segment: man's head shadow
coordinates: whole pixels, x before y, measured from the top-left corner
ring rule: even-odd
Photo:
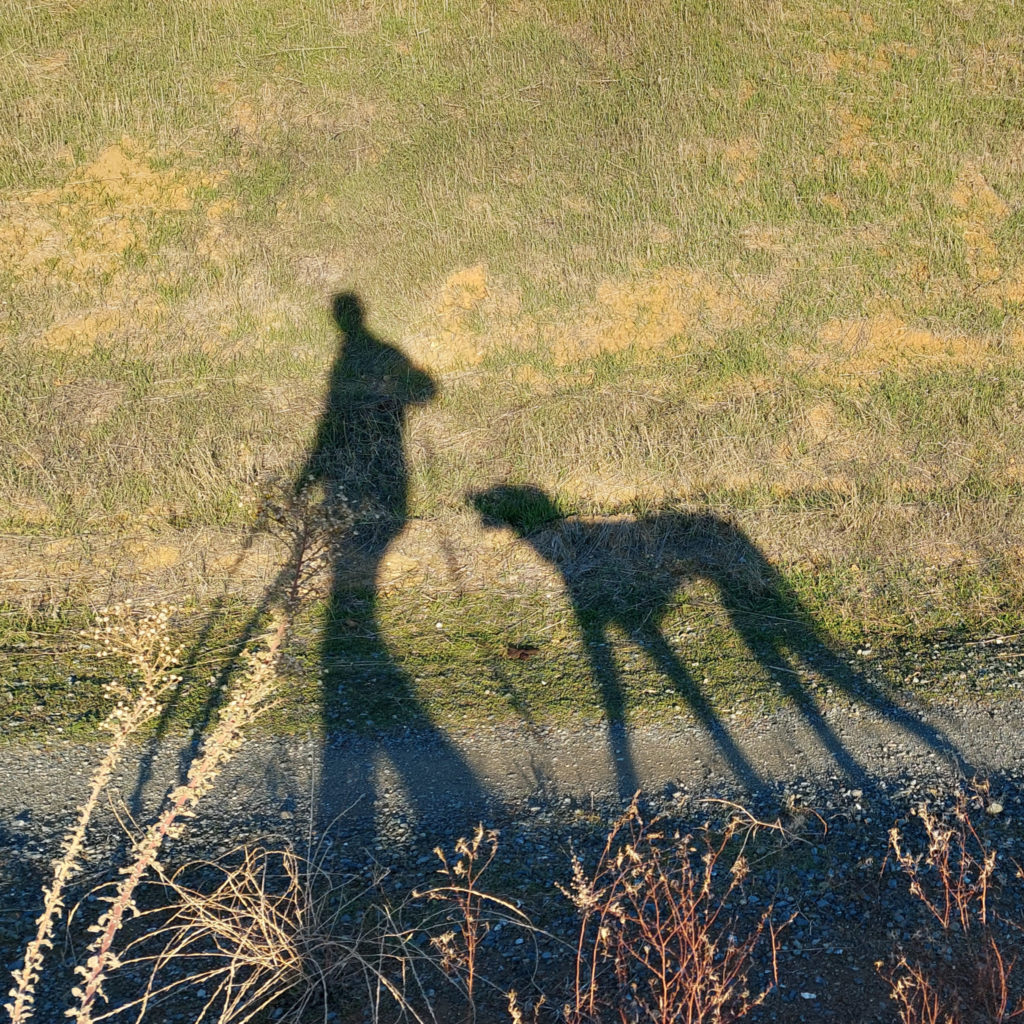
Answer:
[[[338,333],[337,348],[332,366],[330,387],[345,386],[349,398],[369,397],[390,398],[396,405],[403,406],[426,403],[438,396],[437,384],[427,372],[417,366],[396,347],[369,330],[362,301],[354,292],[343,292],[334,296],[331,303],[332,318]],[[334,403],[341,397],[329,390],[323,413],[330,415],[342,412]]]

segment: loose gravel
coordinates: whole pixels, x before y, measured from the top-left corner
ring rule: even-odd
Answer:
[[[184,837],[167,850],[167,863],[228,853],[242,841],[278,837],[307,847],[311,835],[326,869],[341,879],[383,875],[379,891],[396,902],[436,879],[434,846],[448,848],[480,820],[500,830],[500,850],[487,882],[494,891],[518,901],[540,928],[571,942],[576,915],[555,884],[568,882],[571,852],[593,864],[609,826],[621,811],[623,778],[636,778],[650,813],[662,813],[681,831],[722,822],[738,803],[759,819],[782,822],[788,833],[762,832],[749,849],[753,870],[736,913],[750,920],[774,899],[777,919],[793,918],[779,949],[782,985],[759,1012],[761,1020],[786,1021],[893,1021],[896,1012],[876,963],[888,963],[897,949],[912,950],[926,929],[927,917],[886,855],[888,828],[898,822],[921,849],[921,832],[913,811],[924,801],[945,808],[972,774],[990,781],[978,819],[983,838],[1000,850],[999,887],[1003,910],[1024,922],[1024,887],[1014,880],[1012,860],[1024,860],[1024,700],[1014,688],[1017,649],[1004,644],[963,647],[964,697],[921,707],[906,704],[899,726],[878,707],[821,699],[823,718],[860,774],[843,771],[800,710],[738,716],[722,724],[765,782],[755,793],[739,784],[720,741],[686,720],[638,726],[622,736],[600,726],[479,730],[450,741],[426,729],[388,736],[256,737],[240,752]],[[3,747],[0,795],[0,957],[12,968],[39,908],[39,890],[97,756],[96,746],[55,743]],[[127,845],[118,816],[144,822],[182,771],[195,739],[178,736],[136,753],[114,786],[123,804],[106,808],[95,821],[86,871],[74,890],[77,899],[111,876]],[[505,926],[488,934],[484,970],[528,993],[530,976],[540,978],[557,1001],[568,954],[564,944]],[[66,970],[81,948],[83,932],[76,922],[54,951],[57,971],[41,996],[40,1019],[58,1021],[66,1000]],[[167,1021],[195,1019],[196,1005],[185,995],[159,1011]],[[1003,683],[998,701],[981,696],[995,672]],[[926,742],[931,729],[949,739],[948,751]],[[504,1020],[496,1003],[482,1019]],[[633,761],[628,774],[616,757]],[[95,905],[87,899],[82,923]]]

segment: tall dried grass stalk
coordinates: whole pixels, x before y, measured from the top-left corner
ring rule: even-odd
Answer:
[[[956,1016],[946,1008],[929,974],[921,967],[901,958],[898,963],[896,972],[891,979],[891,997],[898,1004],[900,1024],[959,1024]]]
[[[23,967],[12,972],[15,984],[9,993],[12,1001],[4,1005],[12,1024],[23,1024],[33,1016],[35,990],[40,978],[46,951],[52,946],[52,934],[55,922],[64,909],[64,894],[67,884],[79,869],[87,828],[101,796],[113,776],[130,738],[159,712],[161,696],[182,678],[172,671],[179,663],[181,650],[172,646],[168,633],[172,610],[164,605],[142,615],[135,615],[129,602],[100,610],[94,629],[82,634],[100,659],[117,658],[128,661],[135,684],[119,679],[104,683],[105,694],[114,700],[114,706],[101,727],[110,735],[109,744],[92,777],[88,794],[79,808],[75,825],[65,836],[49,882],[43,889],[43,909],[37,921],[36,934],[26,946]]]
[[[84,1024],[93,1021],[96,999],[103,996],[103,979],[119,965],[113,942],[127,916],[137,911],[134,899],[139,883],[152,869],[159,869],[158,855],[166,838],[176,836],[242,742],[247,728],[272,705],[281,650],[301,602],[314,592],[337,553],[339,540],[352,524],[342,497],[328,501],[310,485],[295,487],[275,485],[266,493],[256,526],[287,539],[291,554],[259,614],[268,611],[274,624],[262,640],[249,645],[241,657],[247,664],[217,723],[188,769],[186,781],[171,792],[159,817],[132,846],[132,854],[113,895],[102,898],[110,905],[90,929],[96,936],[88,948],[85,963],[75,968],[82,981],[71,990],[75,1004],[66,1015]],[[100,659],[119,657],[127,661],[135,684],[113,679],[105,688],[116,703],[105,724],[112,738],[92,777],[89,793],[80,807],[75,826],[66,836],[51,879],[43,891],[43,906],[35,934],[26,947],[23,966],[13,972],[15,984],[5,1007],[11,1024],[23,1024],[32,1017],[46,949],[50,948],[54,923],[64,908],[64,890],[79,866],[89,821],[123,754],[129,738],[160,711],[159,697],[183,679],[171,670],[179,664],[181,648],[173,648],[168,635],[171,610],[163,606],[140,616],[133,613],[130,602],[100,612],[95,629],[87,635]]]
[[[96,1000],[103,996],[103,981],[120,964],[113,947],[115,938],[127,916],[137,912],[134,898],[139,883],[158,862],[158,856],[165,838],[181,835],[183,820],[193,816],[197,804],[212,788],[220,772],[243,743],[246,730],[271,706],[276,682],[276,669],[281,646],[290,624],[290,617],[282,612],[264,647],[246,652],[248,667],[213,730],[204,740],[200,753],[190,766],[184,783],[171,792],[159,817],[133,845],[131,861],[121,869],[122,877],[112,896],[103,897],[110,905],[89,930],[97,935],[87,950],[85,963],[75,968],[82,981],[71,990],[76,1004],[67,1014],[79,1024],[93,1024]]]
[[[970,930],[975,918],[983,926],[988,923],[989,913],[988,907],[989,893],[996,862],[996,851],[985,846],[971,819],[971,803],[985,799],[988,793],[959,793],[949,822],[924,804],[916,810],[927,836],[927,851],[923,856],[911,853],[904,848],[899,827],[893,827],[889,833],[890,848],[895,861],[909,879],[911,893],[924,904],[944,930],[948,930],[955,918],[965,932]],[[926,876],[925,869],[931,872],[931,880]]]
[[[456,859],[450,862],[441,847],[437,847],[434,852],[441,862],[441,872],[448,880],[448,885],[436,888],[425,894],[431,899],[446,899],[454,901],[460,910],[460,920],[457,933],[447,931],[433,941],[442,955],[442,966],[447,970],[458,964],[464,968],[466,993],[471,1013],[475,1017],[474,991],[477,971],[477,956],[480,943],[490,926],[482,917],[482,906],[487,896],[480,891],[479,882],[497,854],[498,834],[493,830],[486,830],[481,823],[470,840],[462,836],[455,845]]]

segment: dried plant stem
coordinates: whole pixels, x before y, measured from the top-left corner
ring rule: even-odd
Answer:
[[[574,858],[572,886],[565,891],[579,909],[581,921],[576,953],[576,974],[573,1001],[565,1007],[564,1018],[572,1024],[585,1024],[613,1018],[668,1024],[684,1020],[693,1024],[727,1024],[744,1018],[765,1000],[776,982],[776,935],[789,923],[772,924],[772,906],[737,939],[733,933],[738,921],[727,917],[729,901],[748,874],[748,863],[741,852],[733,860],[728,851],[735,838],[749,827],[749,818],[734,818],[717,839],[704,827],[697,836],[666,833],[657,818],[645,823],[635,800],[612,828],[594,874],[588,876],[578,858]],[[773,975],[760,991],[750,992],[748,978],[755,950],[765,936],[771,943]],[[732,861],[722,885],[715,885],[716,868]]]
[[[989,846],[971,816],[991,805],[988,783],[975,781],[969,790],[959,792],[948,816],[923,805],[915,811],[923,826],[928,846],[924,853],[909,850],[898,825],[889,831],[890,853],[909,882],[910,891],[928,909],[938,925],[949,953],[941,959],[925,944],[922,962],[901,953],[894,969],[881,969],[890,984],[892,998],[898,1002],[901,1024],[952,1024],[977,1019],[996,1024],[1024,1017],[1024,1003],[1016,958],[1005,954],[999,945],[1005,938],[998,927],[1009,925],[1019,934],[1019,924],[992,910],[989,899],[996,891],[997,850]]]
[[[131,863],[123,869],[123,876],[113,896],[108,897],[109,907],[91,928],[98,935],[88,949],[86,963],[75,969],[83,981],[71,991],[78,1004],[67,1014],[79,1024],[91,1024],[97,997],[103,997],[103,980],[120,963],[113,949],[114,940],[127,915],[136,912],[134,898],[137,887],[149,870],[159,863],[157,858],[165,838],[181,833],[180,819],[191,816],[199,800],[210,791],[219,773],[243,743],[246,729],[270,707],[276,680],[276,666],[281,646],[291,621],[289,616],[281,614],[263,649],[248,655],[250,666],[243,681],[229,701],[216,726],[204,742],[202,751],[189,767],[186,781],[171,793],[161,814],[134,847]]]
[[[425,894],[430,898],[446,898],[455,902],[461,913],[460,931],[462,943],[460,955],[453,959],[452,938],[447,941],[447,934],[437,941],[446,963],[460,960],[464,969],[466,991],[471,1017],[475,1019],[475,986],[477,970],[477,955],[480,942],[489,927],[481,919],[481,909],[486,897],[478,888],[479,880],[493,861],[497,851],[498,838],[497,831],[484,829],[482,824],[477,827],[472,839],[460,838],[455,847],[458,858],[451,864],[440,847],[434,851],[442,863],[441,872],[446,875],[451,884],[436,888]]]
[[[131,737],[160,711],[159,696],[180,678],[170,671],[178,662],[178,651],[171,649],[166,632],[172,610],[162,607],[137,619],[132,618],[130,604],[100,611],[95,630],[87,636],[99,644],[99,656],[126,655],[134,672],[141,681],[141,687],[134,694],[122,682],[107,683],[107,691],[117,702],[102,726],[112,738],[92,777],[88,795],[79,808],[76,824],[65,836],[48,885],[43,888],[43,909],[36,923],[36,933],[25,948],[23,967],[12,972],[15,985],[9,992],[12,1002],[5,1004],[11,1024],[23,1024],[33,1017],[35,989],[39,981],[46,950],[52,947],[51,938],[55,922],[64,908],[64,890],[79,868],[88,826],[102,793],[109,783]]]
[[[37,932],[26,947],[23,967],[12,972],[16,986],[9,991],[13,1001],[6,1006],[11,1024],[23,1024],[33,1016],[34,990],[39,979],[46,949],[52,946],[51,937],[55,921],[64,908],[63,892],[68,882],[76,872],[83,849],[86,830],[101,794],[108,784],[119,761],[127,742],[128,733],[119,734],[108,749],[93,775],[90,791],[86,800],[80,807],[76,826],[64,837],[60,857],[55,863],[52,879],[43,889],[44,901],[43,910],[37,921]]]
[[[78,1021],[91,1021],[96,997],[102,995],[103,978],[117,965],[112,943],[127,914],[134,911],[133,893],[150,868],[159,868],[157,857],[166,836],[174,835],[241,744],[245,729],[270,706],[280,651],[299,605],[330,561],[339,536],[349,523],[342,511],[317,507],[307,486],[277,503],[268,506],[266,519],[291,540],[292,556],[279,581],[284,593],[274,592],[274,626],[261,649],[244,654],[250,664],[239,686],[188,772],[186,782],[171,793],[159,818],[134,845],[130,863],[120,870],[122,877],[106,911],[91,929],[97,936],[89,948],[87,962],[76,969],[83,982],[71,992],[78,1005],[67,1014]],[[43,889],[43,909],[36,923],[36,933],[26,946],[22,968],[13,971],[14,987],[10,990],[11,1002],[5,1004],[10,1024],[25,1024],[33,1016],[35,992],[56,921],[63,909],[67,883],[78,869],[88,826],[103,791],[109,784],[131,736],[160,711],[159,698],[182,679],[171,670],[179,663],[181,649],[173,649],[168,636],[172,609],[162,606],[139,616],[129,602],[100,611],[94,631],[83,634],[92,641],[99,658],[126,658],[134,684],[115,678],[104,685],[116,705],[104,724],[112,738],[92,777],[89,793],[79,808],[76,824],[66,835],[50,881]]]

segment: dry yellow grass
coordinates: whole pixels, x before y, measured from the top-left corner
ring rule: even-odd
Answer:
[[[816,0],[778,11],[727,3],[697,24],[675,4],[580,6],[551,0],[501,9],[488,21],[469,3],[431,11],[377,4],[311,5],[293,25],[270,3],[156,9],[144,24],[118,3],[100,12],[55,5],[13,14],[4,30],[0,252],[4,407],[0,444],[13,455],[0,470],[8,601],[33,601],[61,586],[81,598],[112,562],[123,585],[213,593],[251,514],[259,481],[296,472],[313,434],[339,338],[327,312],[333,292],[361,294],[369,328],[434,377],[440,395],[406,420],[411,516],[451,532],[472,564],[463,493],[504,478],[536,483],[587,515],[679,502],[738,510],[762,545],[788,564],[863,563],[869,536],[886,565],[902,550],[960,565],[1005,550],[1020,508],[1011,461],[1019,454],[1024,288],[1020,138],[1004,116],[1022,71],[1012,16],[995,8],[952,22],[936,4],[909,13],[874,3],[853,13]],[[244,591],[269,570],[267,551],[235,578]],[[399,563],[387,579],[433,578]]]

